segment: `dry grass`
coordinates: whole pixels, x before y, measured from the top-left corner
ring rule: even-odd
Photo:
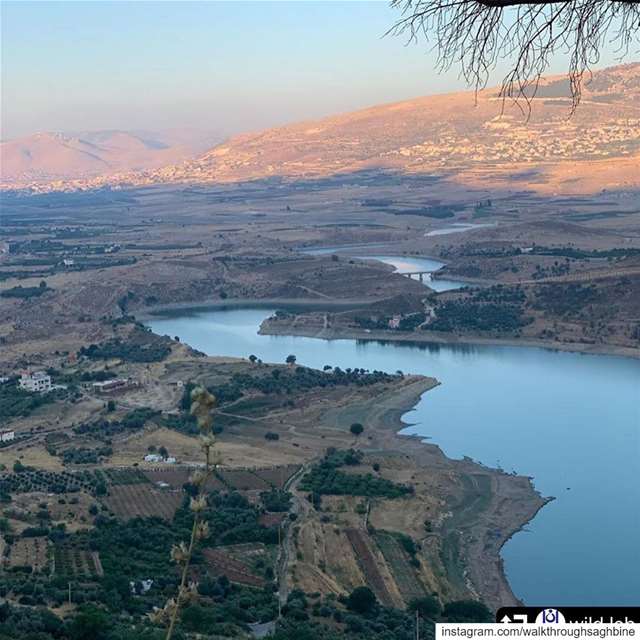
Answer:
[[[134,434],[128,438],[114,443],[114,453],[110,461],[110,465],[121,466],[129,466],[137,462],[142,467],[156,467],[159,463],[145,463],[142,458],[149,453],[149,447],[158,448],[162,446],[166,447],[170,455],[184,462],[196,461],[200,463],[201,451],[197,439],[166,428],[162,427],[154,429],[148,429],[138,434]]]
[[[46,509],[49,513],[53,523],[64,523],[69,531],[75,531],[92,527],[93,518],[89,513],[89,507],[95,503],[95,499],[83,492],[60,494],[54,495],[42,492],[15,493],[11,505],[11,510],[21,514],[28,519],[35,518],[37,512],[41,510],[40,504],[46,504]]]
[[[18,448],[14,447],[0,450],[0,463],[10,470],[16,460],[20,460],[25,466],[32,466],[51,471],[59,471],[65,469],[62,465],[59,457],[51,456],[41,444],[36,445],[23,448]]]

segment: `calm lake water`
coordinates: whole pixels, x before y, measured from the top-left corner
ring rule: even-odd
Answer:
[[[301,364],[319,368],[326,365],[410,372],[438,377],[443,385],[424,394],[417,407],[403,418],[413,425],[405,430],[436,442],[449,457],[459,458],[466,455],[486,464],[534,477],[536,487],[544,496],[557,496],[528,526],[505,545],[503,552],[507,574],[514,592],[527,603],[539,605],[638,605],[640,595],[640,361],[616,357],[584,355],[517,347],[411,345],[347,340],[326,341],[301,337],[259,336],[256,329],[271,310],[240,310],[208,311],[160,317],[148,323],[157,334],[177,335],[185,342],[211,355],[247,356],[252,353],[269,362],[282,362],[292,352]]]
[[[393,266],[398,273],[407,273],[419,271],[426,271],[430,274],[437,271],[445,265],[445,263],[431,258],[385,255],[352,255],[350,258],[364,260],[376,260]],[[384,245],[363,244],[361,245],[347,245],[306,249],[300,251],[309,255],[326,255],[343,251],[358,251],[382,247]],[[433,278],[429,275],[423,278],[424,285],[435,291],[440,292],[471,286],[466,282],[445,279]],[[409,276],[418,280],[418,276]]]

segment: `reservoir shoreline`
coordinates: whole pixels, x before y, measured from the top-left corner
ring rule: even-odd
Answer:
[[[461,519],[456,522],[456,527],[474,533],[465,540],[464,557],[457,570],[467,577],[478,598],[496,609],[500,606],[523,606],[523,601],[515,594],[507,576],[501,552],[505,544],[525,528],[547,504],[556,499],[552,496],[543,497],[533,484],[534,477],[519,475],[515,476],[467,457],[460,459],[448,457],[438,444],[430,441],[419,435],[402,432],[411,425],[406,419],[408,414],[415,409],[420,399],[441,384],[438,380],[420,375],[406,376],[408,384],[403,388],[394,392],[395,408],[380,413],[381,403],[376,397],[371,400],[371,418],[365,413],[363,419],[369,427],[376,430],[377,442],[386,451],[399,451],[417,458],[422,466],[427,468],[442,464],[458,476],[471,477],[483,475],[489,476],[491,488],[490,503],[480,519],[475,513],[468,514],[463,510]],[[491,514],[498,515],[505,523],[498,544],[488,547],[486,543],[494,532],[491,522]]]
[[[267,318],[262,324],[259,331],[260,335],[294,336],[335,340],[348,339],[426,345],[431,344],[447,346],[461,345],[531,347],[564,352],[614,356],[640,359],[640,349],[607,344],[589,344],[577,342],[551,342],[543,340],[521,340],[510,338],[488,337],[469,335],[438,334],[434,332],[426,332],[422,333],[350,328],[327,328],[320,331],[300,325],[293,326],[289,324],[281,327],[269,322]],[[370,298],[358,298],[326,300],[294,298],[230,298],[222,300],[218,298],[204,298],[197,302],[180,302],[146,306],[136,309],[135,316],[138,321],[145,322],[173,315],[177,312],[192,313],[231,309],[272,308],[277,307],[300,311],[345,310],[365,307],[379,300]]]
[[[450,568],[452,575],[462,576],[471,594],[495,609],[501,606],[516,606],[524,603],[514,592],[506,573],[504,560],[501,554],[504,545],[527,526],[554,497],[544,497],[535,487],[531,476],[510,474],[466,456],[460,459],[447,456],[439,445],[422,436],[402,432],[413,425],[407,419],[424,395],[442,384],[437,379],[423,375],[406,375],[404,383],[385,395],[375,395],[364,402],[337,409],[331,413],[331,422],[348,422],[347,412],[357,411],[359,419],[366,423],[370,441],[362,447],[365,452],[400,453],[415,459],[417,464],[424,469],[437,469],[453,478],[461,485],[478,478],[485,478],[488,488],[486,497],[487,503],[480,512],[461,505],[451,507],[451,524],[444,522],[442,536],[454,536],[460,546],[460,553]],[[475,499],[476,489],[470,488],[469,495],[471,500]],[[229,307],[220,303],[213,308]]]

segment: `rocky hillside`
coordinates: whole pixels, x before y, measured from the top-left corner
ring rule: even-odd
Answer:
[[[597,71],[586,84],[582,102],[576,114],[570,117],[569,87],[565,77],[554,77],[543,81],[528,111],[525,104],[504,103],[494,88],[475,95],[471,92],[430,96],[267,130],[256,134],[240,135],[214,147],[197,159],[147,172],[119,176],[119,182],[138,184],[169,182],[230,182],[269,177],[319,177],[377,168],[409,173],[419,173],[443,176],[455,183],[523,189],[557,193],[591,193],[603,190],[628,190],[640,187],[640,62]]]

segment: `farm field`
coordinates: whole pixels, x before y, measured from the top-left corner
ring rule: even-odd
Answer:
[[[347,529],[345,532],[349,541],[353,548],[367,582],[369,586],[374,592],[382,604],[386,606],[393,606],[393,600],[386,585],[375,558],[370,549],[364,533],[357,529]]]
[[[110,485],[123,485],[145,483],[149,481],[145,474],[140,470],[136,468],[110,468],[103,471]],[[97,473],[101,473],[99,470]]]
[[[54,555],[54,573],[58,575],[91,578],[102,577],[104,574],[98,552],[92,551],[78,547],[63,544],[56,545]]]
[[[111,488],[109,496],[103,498],[104,504],[119,518],[126,520],[137,517],[148,517],[157,516],[168,520],[172,519],[182,500],[182,493],[158,490],[147,484],[134,484],[132,485],[118,485]]]
[[[83,471],[75,472],[67,471],[57,472],[40,469],[26,469],[16,473],[6,473],[0,474],[0,490],[9,493],[14,493],[38,491],[50,493],[57,493],[74,492],[82,490],[91,492],[97,481],[96,477],[92,471]]]
[[[73,493],[53,494],[42,492],[16,493],[11,503],[3,511],[5,516],[27,522],[36,523],[38,516],[38,512],[46,510],[49,514],[52,522],[64,522],[68,530],[74,530],[91,526],[92,517],[89,512],[91,505],[95,503],[95,498],[83,491]]]
[[[262,588],[265,584],[265,579],[250,572],[250,569],[243,563],[232,557],[220,549],[206,548],[203,553],[210,571],[217,576],[224,575],[232,582],[249,586],[258,587]]]
[[[270,489],[271,485],[264,479],[251,470],[221,470],[218,475],[227,487],[241,491],[256,490],[266,491]]]
[[[274,488],[282,488],[288,479],[299,469],[299,465],[284,465],[269,468],[249,469],[222,469],[218,471],[218,477],[212,477],[209,481],[208,487],[213,490],[231,489],[241,491],[255,490],[264,491]],[[142,472],[147,479],[153,483],[165,482],[173,488],[180,489],[188,480],[193,468],[186,466],[172,466],[150,469],[146,469]]]
[[[391,570],[392,574],[404,601],[408,603],[412,600],[425,595],[425,590],[417,577],[414,569],[409,562],[407,554],[402,548],[396,538],[391,533],[379,531],[375,534],[374,538],[384,557]]]
[[[49,556],[48,552],[49,546],[49,541],[47,537],[30,537],[17,539],[10,547],[8,558],[8,565],[10,568],[19,567],[32,567],[34,572],[38,572],[43,570],[47,567]]]
[[[271,485],[277,488],[282,488],[289,478],[295,474],[300,469],[300,465],[283,465],[281,466],[265,469],[255,469],[254,473]]]

